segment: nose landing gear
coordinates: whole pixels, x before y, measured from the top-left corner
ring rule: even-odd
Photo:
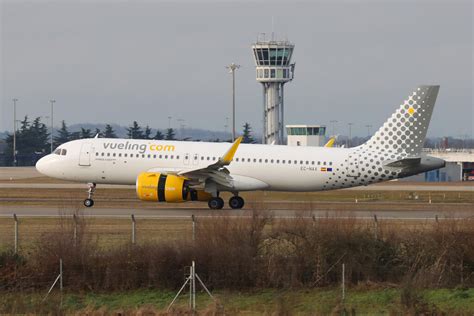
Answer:
[[[94,193],[96,188],[96,184],[94,183],[88,183],[88,188],[89,186],[88,193],[88,198],[84,200],[83,204],[84,204],[85,207],[91,207],[94,205],[94,201],[93,201],[92,197]]]

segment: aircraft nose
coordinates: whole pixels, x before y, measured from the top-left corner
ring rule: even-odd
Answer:
[[[50,155],[47,155],[38,160],[35,166],[38,172],[39,172],[44,175],[49,175],[51,168],[51,159]]]

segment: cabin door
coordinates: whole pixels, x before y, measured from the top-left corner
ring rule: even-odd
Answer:
[[[82,166],[89,166],[91,165],[90,160],[92,149],[92,144],[90,143],[83,143],[81,147],[81,149],[79,157],[79,165]]]

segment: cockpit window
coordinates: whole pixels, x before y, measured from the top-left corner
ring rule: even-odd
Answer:
[[[61,154],[61,149],[56,149],[54,152],[54,154],[59,155]]]
[[[67,150],[66,149],[62,149],[61,154],[62,155],[66,155],[67,154]]]

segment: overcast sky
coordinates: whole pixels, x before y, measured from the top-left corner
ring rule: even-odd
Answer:
[[[64,119],[69,124],[85,122],[129,124],[132,120],[158,128],[167,128],[169,115],[173,117],[173,126],[180,126],[176,119],[184,119],[187,127],[223,130],[227,117],[231,117],[231,77],[224,67],[232,61],[243,66],[236,73],[238,130],[246,120],[260,133],[262,124],[262,87],[255,79],[255,67],[250,48],[260,32],[272,33],[272,16],[277,39],[288,39],[296,45],[293,60],[296,64],[295,79],[285,86],[285,124],[329,124],[329,120],[338,120],[336,133],[347,134],[347,122],[354,122],[353,135],[367,136],[367,123],[377,129],[418,84],[441,84],[441,89],[429,132],[431,136],[473,135],[473,1],[318,1],[307,2],[285,1],[128,1],[1,1],[1,110],[0,130],[12,130],[12,98],[18,98],[18,116],[49,116],[49,99],[56,98],[55,121]]]

